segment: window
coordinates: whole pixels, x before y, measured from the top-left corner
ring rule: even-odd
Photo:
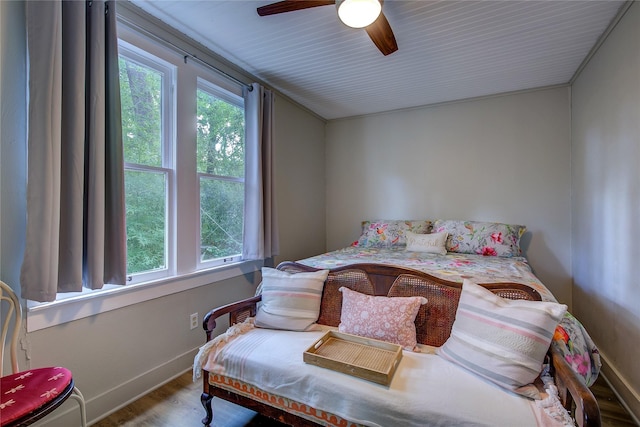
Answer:
[[[120,96],[122,104],[122,133],[125,167],[125,195],[127,230],[127,272],[130,276],[139,275],[145,279],[151,279],[154,273],[168,272],[171,267],[169,260],[173,243],[171,239],[170,225],[173,219],[169,207],[169,196],[173,191],[175,176],[173,168],[173,121],[175,105],[171,95],[174,84],[175,67],[128,44],[121,42],[119,63],[120,73]]]
[[[175,177],[173,162],[173,128],[175,104],[172,95],[174,84],[175,67],[122,41],[119,48],[119,63],[122,112],[122,127],[125,168],[125,193],[127,236],[127,272],[132,280],[137,275],[137,281],[150,279],[154,277],[167,275],[174,267],[170,261],[174,244],[171,231],[173,212],[170,208],[170,196],[173,192]]]
[[[200,207],[200,264],[215,261],[225,261],[239,260],[242,252],[243,229],[245,144],[244,107],[243,99],[213,86],[200,79],[197,92],[197,169],[199,181]]]
[[[194,272],[241,260],[243,238],[245,143],[245,113],[241,87],[193,61],[176,61],[177,55],[170,50],[151,43],[153,54],[146,50],[150,46],[120,40],[119,55],[125,173],[125,192],[127,235],[127,266],[130,283],[137,283]],[[193,224],[193,229],[185,228],[185,224]]]

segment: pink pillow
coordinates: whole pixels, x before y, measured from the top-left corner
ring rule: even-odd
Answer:
[[[341,320],[339,326],[340,332],[371,338],[401,345],[406,351],[419,351],[417,347],[416,330],[414,321],[421,305],[426,304],[428,299],[419,296],[409,297],[389,297],[365,295],[342,286],[339,290],[342,294],[342,301]]]

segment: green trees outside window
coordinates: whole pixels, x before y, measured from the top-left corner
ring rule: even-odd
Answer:
[[[122,123],[125,166],[125,193],[127,236],[127,272],[132,274],[164,268],[166,264],[166,227],[167,173],[161,170],[163,163],[162,101],[164,96],[162,82],[164,75],[160,72],[121,55],[119,63],[122,111]]]
[[[244,159],[245,155],[244,126],[244,108],[236,102],[230,101],[214,95],[209,90],[200,88],[197,92],[197,169],[200,181],[200,221],[201,261],[234,256],[240,254],[242,250],[244,192]]]
[[[184,112],[175,111],[174,90],[175,67],[138,50],[123,48],[120,53],[119,66],[122,110],[123,143],[125,166],[125,192],[127,235],[127,261],[128,275],[167,270],[171,264],[169,259],[176,244],[170,225],[175,221],[183,221],[187,218],[194,218],[199,210],[199,264],[236,259],[242,252],[243,231],[245,142],[244,103],[241,96],[228,92],[205,80],[198,78],[194,110]],[[193,156],[198,179],[196,188],[177,187],[173,152],[186,148],[174,145],[184,140],[184,136],[174,137],[172,129],[176,116],[180,121],[187,117],[196,127],[196,150],[186,154],[187,158]],[[199,206],[184,208],[170,205],[180,191],[199,192]],[[196,243],[192,238],[194,251]]]

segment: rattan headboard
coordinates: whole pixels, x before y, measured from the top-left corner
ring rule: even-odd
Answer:
[[[429,302],[422,306],[415,320],[418,343],[441,347],[450,335],[462,288],[461,283],[444,280],[420,271],[399,267],[376,264],[353,264],[331,270],[324,287],[318,323],[330,326],[339,326],[342,305],[342,293],[337,290],[342,286],[366,294],[394,297],[407,296],[424,296]],[[482,285],[503,298],[514,299],[541,300],[540,294],[530,287],[516,283],[492,283]],[[317,271],[318,269],[294,262],[283,262],[277,268],[291,273]]]

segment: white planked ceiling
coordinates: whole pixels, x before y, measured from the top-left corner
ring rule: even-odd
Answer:
[[[394,32],[400,50],[385,57],[375,47],[364,30],[350,29],[338,21],[335,6],[325,6],[259,18],[255,9],[271,1],[201,1],[131,0],[134,4],[254,75],[268,85],[326,119],[334,119],[433,104],[494,94],[568,83],[574,74],[618,12],[625,1],[548,0],[544,1],[424,1],[386,0],[382,9]]]

